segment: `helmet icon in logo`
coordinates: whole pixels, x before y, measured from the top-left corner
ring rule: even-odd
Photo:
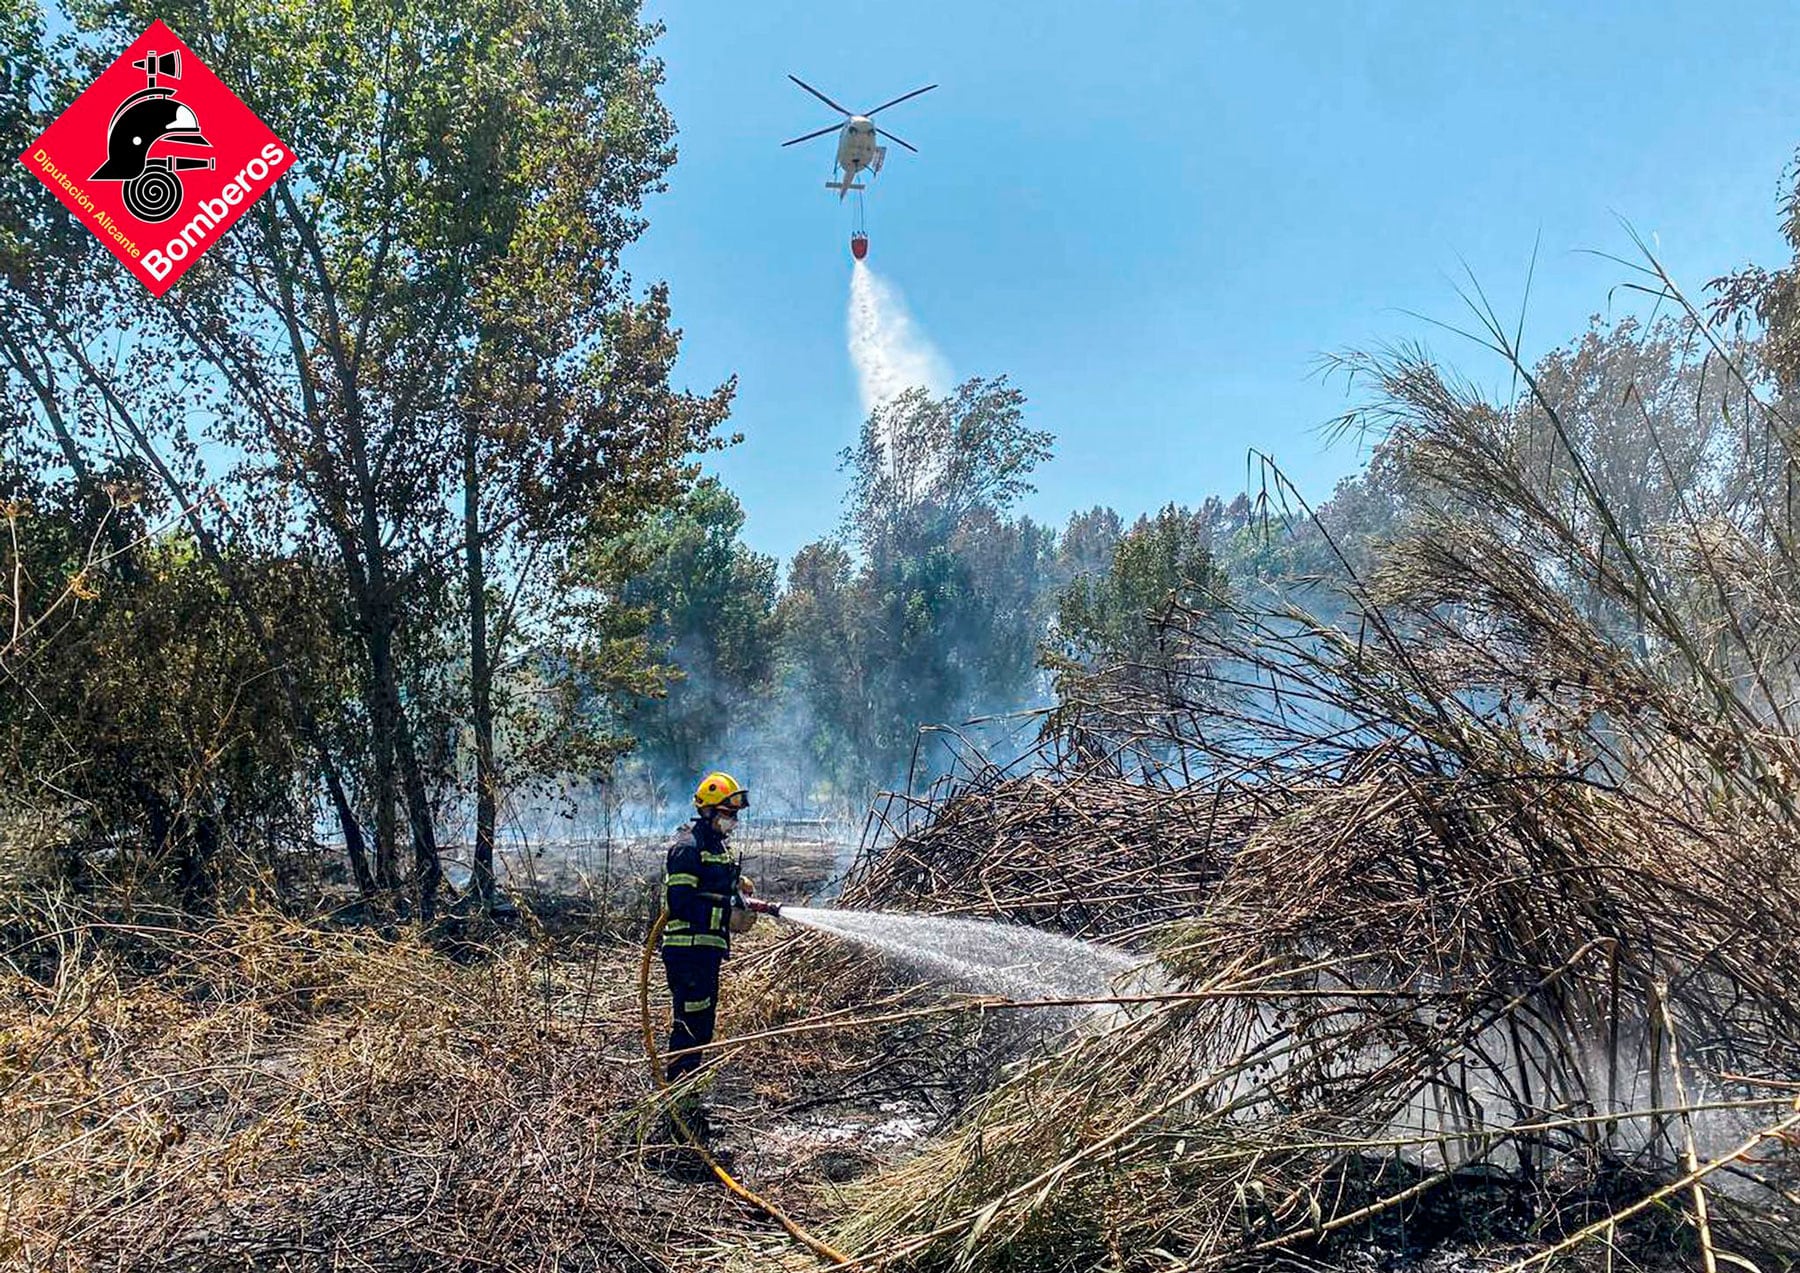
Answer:
[[[180,52],[159,54],[152,50],[131,65],[146,71],[147,86],[127,98],[114,113],[107,134],[107,159],[89,180],[122,182],[125,207],[141,221],[153,223],[168,220],[181,207],[183,191],[177,172],[215,168],[215,159],[151,153],[163,142],[210,148],[212,143],[203,136],[195,112],[175,98],[176,88],[158,83],[158,77],[180,78]]]

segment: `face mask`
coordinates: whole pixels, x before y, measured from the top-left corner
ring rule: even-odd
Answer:
[[[714,829],[721,835],[730,835],[738,822],[735,814],[728,812],[721,812],[714,815],[713,822]]]

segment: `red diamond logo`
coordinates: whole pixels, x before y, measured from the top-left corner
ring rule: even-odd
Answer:
[[[294,162],[294,154],[160,21],[156,21],[21,155],[21,160],[156,296],[161,296]]]

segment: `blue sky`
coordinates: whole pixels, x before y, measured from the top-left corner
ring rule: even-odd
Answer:
[[[746,442],[710,464],[744,500],[750,545],[783,556],[835,526],[842,483],[834,459],[861,422],[845,341],[849,214],[826,190],[832,140],[781,149],[779,142],[830,122],[830,113],[784,79],[790,70],[856,110],[935,80],[942,87],[879,118],[923,153],[894,150],[866,199],[871,258],[960,377],[1006,373],[1028,395],[1032,422],[1059,439],[1025,510],[1059,522],[1074,508],[1108,503],[1126,515],[1244,489],[1248,448],[1271,451],[1312,498],[1361,464],[1353,446],[1326,446],[1315,430],[1345,405],[1344,386],[1317,377],[1320,354],[1421,336],[1483,382],[1503,379],[1480,354],[1411,315],[1462,321],[1454,284],[1466,263],[1505,312],[1517,313],[1535,240],[1542,240],[1526,321],[1527,348],[1542,351],[1580,330],[1588,315],[1632,306],[1612,289],[1627,271],[1586,251],[1630,252],[1621,217],[1658,240],[1664,261],[1689,290],[1744,262],[1786,260],[1776,221],[1782,175],[1800,143],[1800,6],[1060,3],[653,3],[681,157],[629,262],[639,281],[667,278],[685,343],[680,375],[695,387],[740,375],[734,424]]]

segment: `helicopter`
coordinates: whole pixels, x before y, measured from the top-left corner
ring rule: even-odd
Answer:
[[[838,191],[841,203],[851,191],[862,192],[867,186],[856,179],[862,173],[879,174],[885,160],[886,148],[876,143],[877,135],[918,154],[917,147],[873,124],[872,117],[878,112],[937,88],[934,84],[917,89],[860,114],[848,110],[796,76],[789,74],[788,79],[844,116],[845,120],[783,142],[783,148],[836,132],[839,136],[834,167],[834,180],[825,181],[826,189]],[[859,261],[867,253],[867,237],[861,228],[859,208],[858,225],[852,235],[852,253]]]

